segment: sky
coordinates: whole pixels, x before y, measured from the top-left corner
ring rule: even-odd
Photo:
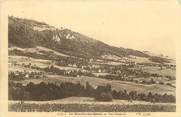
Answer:
[[[12,1],[7,1],[4,5],[8,14],[16,17],[32,19],[39,21],[42,21],[59,28],[62,27],[67,28],[104,42],[112,46],[130,48],[140,50],[150,51],[154,53],[159,54],[167,55],[175,59],[175,52],[177,40],[180,39],[181,29],[181,8],[180,10],[181,5],[178,0],[98,0],[46,0],[41,0],[37,1],[31,0],[14,0]]]

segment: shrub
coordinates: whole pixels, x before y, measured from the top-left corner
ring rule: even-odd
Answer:
[[[111,92],[104,92],[100,93],[100,95],[96,96],[95,99],[97,101],[112,101],[112,97],[113,99]]]
[[[159,84],[163,85],[164,83],[160,81]]]
[[[170,83],[166,83],[166,85],[171,86],[173,85]]]

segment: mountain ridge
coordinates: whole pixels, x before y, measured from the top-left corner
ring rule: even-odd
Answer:
[[[127,48],[110,46],[110,45],[82,34],[78,32],[76,32],[66,28],[64,29],[59,29],[53,26],[51,26],[43,22],[39,22],[34,20],[27,19],[17,18],[13,16],[9,16],[8,19],[9,20],[8,25],[9,30],[8,31],[8,35],[9,47],[14,46],[25,48],[27,48],[39,46],[46,47],[52,49],[56,51],[70,55],[81,57],[92,58],[99,58],[103,55],[115,55],[121,57],[123,57],[131,55],[140,57],[144,57],[148,58],[153,57],[148,54],[140,51]]]

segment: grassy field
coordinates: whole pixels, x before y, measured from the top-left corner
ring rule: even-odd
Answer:
[[[69,97],[71,98],[59,99],[61,100],[45,101],[26,101],[22,103],[19,102],[21,101],[9,101],[9,111],[22,112],[35,112],[33,111],[40,112],[174,112],[176,111],[176,107],[174,104],[164,103],[153,103],[141,101],[137,101],[129,102],[125,100],[114,100],[111,102],[97,102],[92,99],[94,98],[78,97]]]
[[[143,71],[150,73],[155,73],[159,74],[163,76],[169,76],[176,77],[176,70],[168,69],[164,69],[160,70],[160,67],[145,67],[144,66]]]

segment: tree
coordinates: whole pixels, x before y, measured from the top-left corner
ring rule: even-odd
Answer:
[[[153,97],[152,93],[150,91],[147,96],[147,101],[152,101]]]
[[[107,84],[106,86],[98,86],[96,89],[95,96],[95,100],[102,101],[112,101],[112,97],[113,99],[112,94],[111,90],[112,91],[111,89],[111,85]]]

